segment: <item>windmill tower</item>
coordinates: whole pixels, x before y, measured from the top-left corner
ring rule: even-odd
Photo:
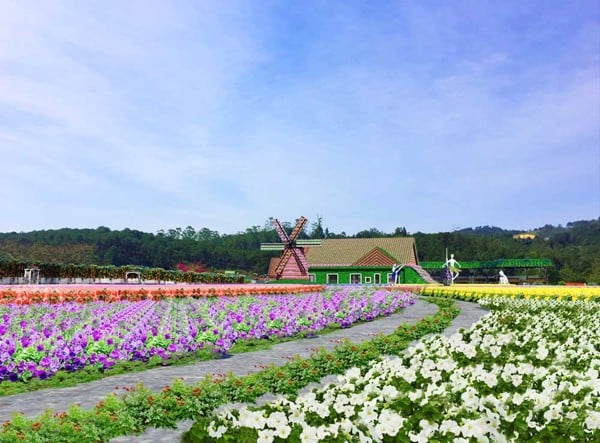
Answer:
[[[283,279],[308,279],[308,265],[304,248],[307,246],[320,246],[322,240],[316,239],[309,239],[297,240],[298,235],[302,232],[307,221],[305,217],[301,216],[298,220],[294,228],[289,236],[276,218],[273,222],[274,228],[281,239],[282,243],[262,243],[260,249],[264,251],[282,250],[280,258],[274,270],[276,280]]]

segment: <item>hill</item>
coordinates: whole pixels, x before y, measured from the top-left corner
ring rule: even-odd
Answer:
[[[104,227],[93,229],[69,229],[45,230],[22,233],[0,233],[0,259],[28,260],[47,262],[65,262],[120,266],[130,264],[175,269],[179,262],[201,263],[210,269],[235,269],[262,274],[266,272],[270,258],[277,253],[261,252],[259,248],[261,242],[279,242],[278,237],[268,219],[264,226],[253,226],[235,234],[221,234],[208,228],[196,230],[191,226],[150,233],[130,229],[114,230]],[[557,267],[550,276],[551,282],[568,281],[583,281],[600,283],[600,219],[570,222],[565,227],[548,225],[532,230],[538,236],[532,240],[515,240],[511,237],[518,231],[489,226],[463,229],[459,231],[435,233],[414,233],[420,261],[443,260],[446,246],[459,260],[489,260],[501,258],[550,258]],[[335,234],[323,226],[322,220],[318,219],[302,236],[306,238],[327,238],[404,236],[409,235],[404,228],[397,228],[390,234],[374,228],[366,229],[353,235]],[[287,229],[291,229],[292,223],[283,223]]]

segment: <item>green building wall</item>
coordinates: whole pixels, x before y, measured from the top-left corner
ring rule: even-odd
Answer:
[[[350,284],[350,274],[361,274],[361,284],[375,284],[375,275],[380,274],[380,284],[388,284],[388,276],[391,272],[391,267],[336,267],[334,268],[313,268],[309,269],[309,275],[314,275],[314,283],[321,284],[327,284],[327,274],[338,274],[338,284]],[[420,284],[425,282],[414,269],[406,267],[401,270],[397,283],[406,284]]]

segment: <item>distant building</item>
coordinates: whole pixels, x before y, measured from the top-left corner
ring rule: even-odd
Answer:
[[[309,278],[314,283],[325,284],[387,284],[391,278],[391,269],[394,264],[404,265],[398,279],[398,283],[430,283],[434,282],[428,274],[419,266],[414,238],[408,237],[390,237],[382,238],[323,239],[319,247],[305,247]],[[279,258],[273,258],[269,268],[269,276],[273,276],[275,268],[279,262]]]
[[[513,239],[518,240],[532,240],[536,238],[536,234],[528,232],[529,233],[521,233],[515,234],[513,235]]]

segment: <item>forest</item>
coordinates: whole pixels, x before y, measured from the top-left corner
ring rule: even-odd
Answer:
[[[68,228],[27,232],[0,233],[0,260],[25,260],[46,263],[69,263],[124,266],[134,265],[168,269],[175,269],[183,263],[202,267],[212,271],[237,270],[256,275],[265,275],[271,256],[277,256],[277,252],[260,251],[260,242],[280,242],[272,224],[272,219],[267,219],[263,226],[251,226],[244,231],[233,234],[223,234],[205,227],[197,229],[190,226],[149,233],[131,229],[113,230],[103,226],[93,229],[76,229]],[[577,281],[600,284],[600,219],[570,222],[563,226],[546,225],[531,231],[537,235],[534,240],[515,240],[512,235],[519,231],[487,226],[437,233],[408,233],[404,227],[399,227],[389,234],[376,228],[365,229],[352,235],[331,232],[320,217],[301,233],[301,238],[353,238],[411,236],[415,238],[420,261],[443,261],[446,248],[464,261],[522,258],[548,258],[556,265],[550,272],[550,283]],[[284,228],[291,232],[294,223],[283,222]]]

